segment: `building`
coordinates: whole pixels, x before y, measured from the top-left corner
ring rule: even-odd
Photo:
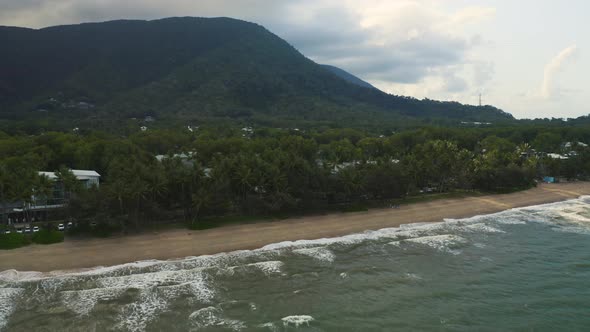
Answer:
[[[9,225],[48,220],[50,215],[64,207],[70,197],[55,172],[48,172],[42,171],[38,174],[46,177],[53,182],[52,193],[48,196],[32,196],[30,202],[0,202],[0,224],[4,223]],[[71,170],[74,175],[82,184],[83,188],[88,189],[94,187],[98,187],[100,183],[100,175],[96,171],[88,170]]]
[[[91,170],[71,170],[74,176],[83,184],[84,188],[88,189],[94,186],[98,187],[100,183],[100,174],[95,171]],[[38,175],[44,175],[49,179],[53,181],[59,180],[55,172],[49,172],[41,171]]]

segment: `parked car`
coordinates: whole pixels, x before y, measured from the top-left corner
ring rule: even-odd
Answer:
[[[74,226],[73,221],[72,223],[71,221],[67,223],[67,228],[69,229],[73,227]]]
[[[31,233],[31,229],[29,227],[25,227],[24,229],[24,233]]]
[[[61,224],[58,224],[57,229],[60,231],[64,231],[65,229],[65,227],[63,223],[59,223]]]
[[[94,228],[98,225],[97,224],[95,221],[92,221],[90,224],[91,227]]]
[[[33,233],[39,232],[40,228],[38,226],[34,226],[32,232],[33,230]]]
[[[10,230],[6,229],[4,232],[4,234],[9,234],[12,232]]]
[[[18,229],[17,228],[16,233],[22,234],[23,233],[23,229]]]

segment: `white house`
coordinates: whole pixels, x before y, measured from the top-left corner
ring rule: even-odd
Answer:
[[[30,202],[25,202],[21,201],[15,202],[0,202],[0,224],[7,223],[8,225],[46,220],[48,220],[48,214],[63,208],[69,198],[62,183],[58,180],[58,176],[53,172],[46,172],[42,171],[37,173],[46,177],[53,182],[52,192],[48,196],[42,195],[33,195]],[[75,177],[82,183],[85,188],[90,188],[94,186],[98,187],[100,182],[100,174],[92,170],[71,170]]]
[[[79,181],[83,183],[85,188],[90,188],[94,186],[99,187],[100,181],[100,174],[95,171],[91,170],[70,170],[73,174]],[[51,172],[41,171],[38,175],[45,175],[48,179],[53,180],[57,180],[58,178],[55,172]]]

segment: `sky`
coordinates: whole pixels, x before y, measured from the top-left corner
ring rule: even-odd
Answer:
[[[590,49],[590,21],[586,17],[590,9],[590,2],[582,0],[437,0],[154,0],[0,0],[0,25],[40,28],[55,25],[123,19],[155,19],[173,16],[232,17],[259,23],[291,44],[306,56],[319,63],[337,66],[369,82],[380,89],[392,94],[443,100],[455,100],[463,103],[478,104],[480,93],[484,104],[493,105],[513,114],[516,118],[567,118],[590,114],[587,100],[590,90],[585,79],[590,71],[590,57],[586,56]]]

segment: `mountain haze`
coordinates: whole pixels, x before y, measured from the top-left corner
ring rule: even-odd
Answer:
[[[409,119],[439,119],[452,122],[465,121],[499,122],[513,120],[512,116],[491,106],[477,107],[451,102],[441,102],[390,95],[375,89],[367,89],[311,61],[286,42],[259,25],[229,18],[192,18],[186,17],[150,21],[126,20],[51,27],[38,30],[0,26],[0,43],[5,46],[0,58],[0,113],[2,119],[35,119],[41,112],[48,119],[68,119],[81,124],[87,119],[115,121],[128,118],[150,116],[175,122],[192,121],[223,120],[270,124],[314,122],[331,123],[395,123]]]

